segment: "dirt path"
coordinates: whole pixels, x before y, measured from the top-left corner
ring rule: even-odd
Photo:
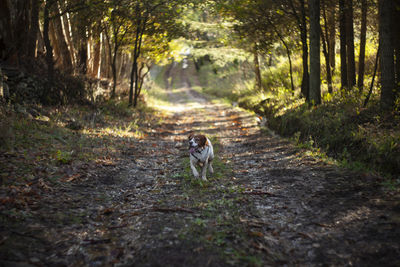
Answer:
[[[145,139],[132,141],[122,155],[118,165],[104,165],[88,172],[88,179],[51,191],[41,202],[33,216],[2,229],[0,266],[216,266],[345,265],[368,266],[400,266],[400,198],[382,189],[375,177],[342,170],[311,157],[282,139],[262,133],[253,115],[222,104],[213,104],[190,88],[190,82],[182,72],[174,90],[170,89],[170,97],[173,104],[170,108],[174,113],[155,128],[150,129]],[[215,173],[205,184],[194,180],[188,166],[187,135],[194,131],[202,132],[211,137],[216,150]]]

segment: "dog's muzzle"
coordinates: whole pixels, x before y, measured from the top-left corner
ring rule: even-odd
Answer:
[[[197,146],[196,147],[194,146],[189,145],[189,152],[192,153],[196,152]]]

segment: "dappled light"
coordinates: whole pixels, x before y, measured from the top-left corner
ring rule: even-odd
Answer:
[[[400,60],[400,31],[396,19],[400,14],[400,1],[380,0],[337,1],[317,0],[178,0],[174,1],[156,0],[0,0],[0,266],[382,266],[400,266]]]

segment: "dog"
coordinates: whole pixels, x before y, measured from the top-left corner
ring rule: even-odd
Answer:
[[[212,166],[212,162],[214,158],[214,153],[212,144],[210,140],[206,136],[202,135],[198,135],[190,134],[188,138],[189,144],[190,164],[193,174],[195,178],[199,178],[199,174],[196,168],[197,165],[202,167],[201,174],[201,178],[203,181],[207,181],[206,174],[208,168],[211,175],[214,171]]]

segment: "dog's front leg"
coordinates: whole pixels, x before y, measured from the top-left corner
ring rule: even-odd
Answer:
[[[208,167],[210,174],[213,174],[214,172],[212,164],[212,160],[209,160],[208,163]]]
[[[195,166],[194,165],[193,161],[194,160],[190,159],[190,166],[192,170],[192,172],[195,178],[199,178],[199,174]]]
[[[208,158],[207,158],[202,167],[202,177],[201,177],[203,181],[207,181],[206,175],[208,164]]]

